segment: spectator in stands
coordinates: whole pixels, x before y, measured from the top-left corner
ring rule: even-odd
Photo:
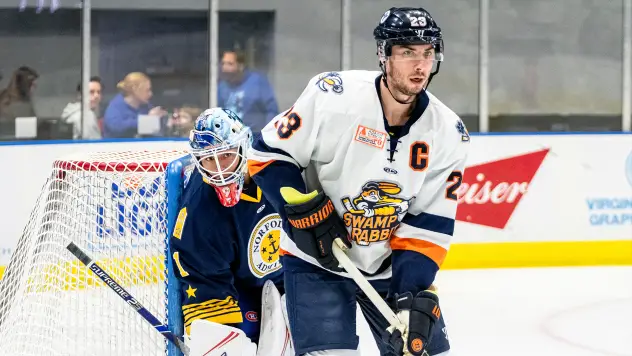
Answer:
[[[223,53],[221,64],[222,78],[218,86],[218,106],[228,109],[236,113],[253,132],[259,132],[272,118],[278,114],[278,106],[272,89],[267,79],[262,75],[256,72],[250,71],[245,68],[245,56],[243,52],[236,50],[230,50]]]
[[[176,110],[168,121],[167,125],[169,129],[170,136],[181,137],[189,137],[190,131],[193,129],[194,123],[198,116],[202,113],[202,109],[194,107],[189,106],[185,106]]]
[[[112,99],[106,109],[104,117],[104,129],[103,136],[106,138],[131,138],[137,136],[138,120],[138,115],[150,115],[164,117],[168,114],[159,106],[155,107],[149,102],[152,96],[151,79],[143,73],[137,72],[131,72],[124,79],[117,84],[117,88],[122,92]]]
[[[0,136],[10,137],[15,135],[15,119],[19,117],[35,117],[36,115],[32,101],[32,94],[36,86],[36,81],[39,76],[35,70],[26,66],[22,66],[13,72],[7,88],[0,92]]]
[[[62,113],[62,120],[67,123],[73,125],[73,139],[102,139],[101,130],[98,123],[98,111],[102,96],[102,87],[101,80],[97,75],[90,78],[89,86],[90,100],[90,109],[86,117],[82,118],[82,108],[81,97],[82,91],[81,82],[77,86],[77,95],[76,100],[67,104]]]

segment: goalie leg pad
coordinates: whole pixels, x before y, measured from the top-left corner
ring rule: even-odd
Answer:
[[[358,348],[359,339],[356,333],[356,302],[355,298],[356,286],[353,280],[336,275],[295,257],[289,256],[283,256],[285,290],[287,313],[294,346],[296,354],[302,354],[310,352],[337,349],[354,350]]]
[[[269,280],[265,282],[262,293],[261,318],[261,332],[259,340],[257,356],[293,356],[294,352],[289,331],[287,326],[282,303],[282,298],[278,290],[272,281]]]
[[[190,348],[190,356],[200,356],[204,355],[209,356],[231,355],[256,356],[256,346],[245,334],[242,330],[230,326],[224,325],[201,319],[191,322],[190,335],[186,343]]]

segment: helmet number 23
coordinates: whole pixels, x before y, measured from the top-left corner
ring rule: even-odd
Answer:
[[[279,138],[284,139],[288,139],[301,127],[302,123],[302,118],[296,113],[292,111],[293,107],[291,107],[283,117],[278,120],[275,124]]]
[[[411,16],[410,19],[411,26],[416,27],[423,27],[427,26],[427,21],[426,17],[422,16],[418,17]]]

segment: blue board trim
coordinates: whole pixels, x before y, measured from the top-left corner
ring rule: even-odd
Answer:
[[[632,132],[615,131],[597,132],[577,132],[573,131],[565,132],[546,132],[490,132],[486,133],[474,132],[469,132],[470,136],[565,136],[574,135],[578,136],[585,135],[592,135],[590,136],[599,135],[632,135]]]
[[[91,140],[34,140],[12,141],[0,141],[0,146],[10,146],[33,145],[48,145],[71,144],[91,144],[114,143],[146,142],[184,142],[189,140],[186,138],[165,138],[161,137],[161,138],[123,139],[113,139]]]
[[[74,144],[91,144],[114,143],[147,142],[184,142],[189,140],[186,138],[164,138],[123,139],[82,140],[35,140],[13,141],[0,141],[0,146],[43,145]],[[610,132],[491,132],[485,133],[475,132],[471,132],[469,136],[570,136],[574,135],[578,136],[587,135],[593,136],[598,135],[632,135],[632,132],[614,131]]]

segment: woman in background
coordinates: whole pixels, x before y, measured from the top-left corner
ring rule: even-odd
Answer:
[[[122,92],[115,96],[110,102],[105,112],[104,119],[104,130],[103,134],[104,138],[131,138],[137,136],[138,118],[139,115],[150,115],[163,117],[168,113],[160,107],[153,107],[150,101],[153,94],[152,91],[150,78],[143,73],[137,72],[131,72],[116,86]]]
[[[32,94],[36,86],[36,81],[39,76],[35,70],[27,66],[23,66],[14,71],[7,88],[0,92],[0,137],[15,137],[15,119],[19,117],[34,117],[36,116],[32,101]]]

